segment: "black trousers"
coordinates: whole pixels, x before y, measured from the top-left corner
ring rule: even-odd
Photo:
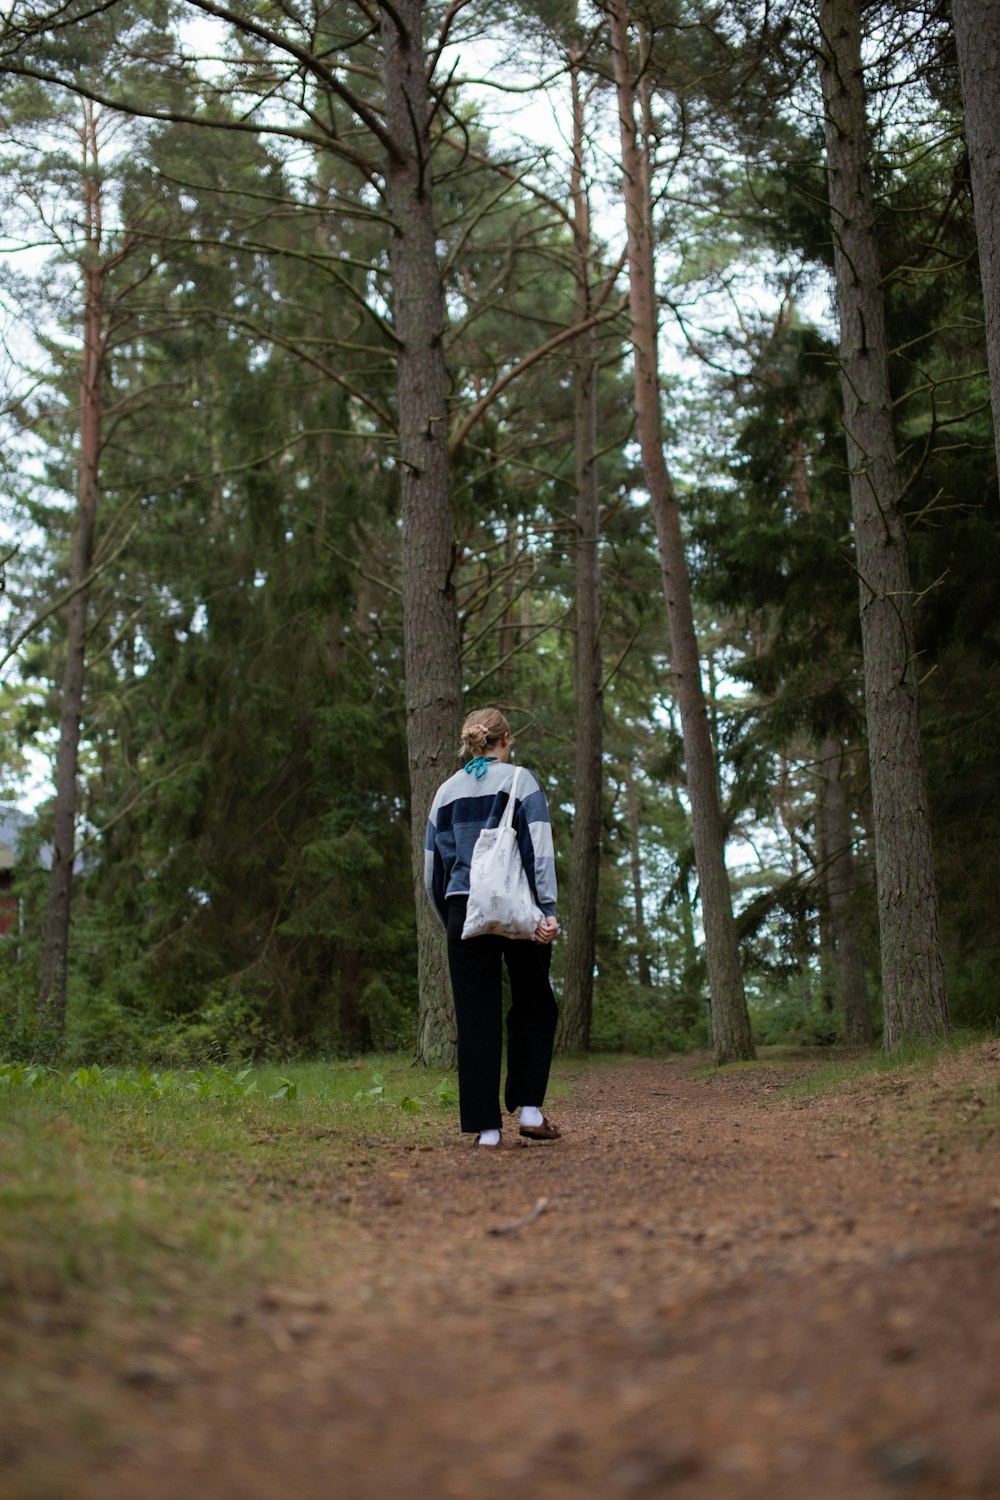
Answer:
[[[447,901],[448,954],[456,1017],[461,1130],[467,1133],[502,1128],[499,1100],[502,1048],[502,962],[506,962],[511,987],[511,1004],[507,1019],[507,1074],[504,1086],[504,1102],[509,1113],[524,1105],[542,1106],[549,1076],[558,1011],[549,977],[552,946],[490,936],[461,940],[468,898],[455,896]]]

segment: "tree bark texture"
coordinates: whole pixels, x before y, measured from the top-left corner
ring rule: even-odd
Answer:
[[[607,8],[619,111],[630,282],[630,309],[634,350],[636,429],[658,537],[672,656],[672,671],[681,721],[696,864],[699,880],[716,1060],[721,1063],[754,1056],[724,852],[724,838],[715,757],[703,691],[679,509],[662,450],[650,162],[646,146],[636,127],[636,91],[631,75],[627,0],[611,0]]]
[[[418,1062],[451,1067],[455,1055],[453,1014],[443,935],[423,891],[423,847],[426,818],[436,787],[454,767],[461,713],[461,681],[458,622],[453,578],[454,536],[449,480],[447,390],[443,340],[445,318],[432,201],[429,95],[422,37],[422,0],[394,0],[393,6],[380,8],[386,114],[393,145],[386,163],[385,197],[391,223],[390,248],[396,333],[400,482],[401,486],[404,650],[408,751],[412,804],[412,852],[419,962]]]
[[[630,866],[635,924],[638,972],[640,984],[647,989],[652,989],[652,976],[649,951],[648,934],[645,919],[642,875],[640,829],[638,798],[633,767],[626,763],[624,770],[626,797],[626,810],[629,833]]]
[[[561,1052],[586,1051],[590,1042],[597,935],[597,910],[602,833],[603,673],[600,633],[600,586],[598,451],[598,356],[596,332],[590,327],[577,338],[574,397],[575,471],[575,552],[576,620],[575,693],[576,702],[574,810],[569,930],[558,1043]],[[589,206],[584,169],[584,109],[578,67],[571,66],[573,109],[573,150],[572,189],[577,321],[584,322],[592,312],[591,283],[592,250]]]
[[[857,879],[852,850],[853,843],[844,767],[843,748],[839,741],[828,736],[820,747],[820,770],[822,790],[822,825],[825,881],[831,940],[842,1005],[845,1038],[850,1044],[863,1045],[871,1043],[874,1036],[863,957],[854,914]]]
[[[970,166],[984,306],[987,351],[998,470],[1000,466],[1000,7],[995,0],[953,0],[955,34],[965,111],[965,134]]]
[[[884,1017],[883,1044],[889,1051],[908,1038],[933,1038],[947,1032],[948,1018],[919,715],[911,587],[892,412],[884,299],[879,262],[875,203],[868,170],[868,136],[861,56],[859,0],[818,0],[822,39],[820,69],[824,101],[828,178],[835,261],[844,414],[860,596],[866,707],[876,857]]]
[[[87,583],[93,560],[98,503],[103,380],[105,359],[104,304],[104,271],[101,261],[101,192],[94,105],[84,104],[81,134],[83,172],[82,192],[85,240],[83,275],[84,298],[79,417],[80,445],[77,508],[69,578],[71,597],[66,612],[66,656],[61,686],[60,725],[56,764],[52,861],[43,951],[39,1014],[43,1027],[55,1038],[61,1037],[65,1023],[68,964],[77,809],[77,773],[86,665],[86,635],[89,591]]]
[[[517,629],[515,611],[515,599],[518,579],[517,562],[519,548],[518,523],[512,516],[507,523],[504,557],[505,574],[502,587],[502,596],[506,604],[497,632],[497,677],[501,695],[505,699],[512,677],[512,660],[517,646]]]
[[[820,970],[820,993],[824,1011],[833,1014],[840,991],[838,962],[834,949],[833,931],[828,897],[826,893],[826,871],[828,859],[824,809],[824,791],[821,767],[816,799],[815,832],[816,867],[824,886],[824,895],[817,902],[817,906]]]

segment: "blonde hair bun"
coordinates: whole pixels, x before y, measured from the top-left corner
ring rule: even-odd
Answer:
[[[504,714],[497,708],[492,706],[468,714],[462,728],[461,737],[460,757],[467,760],[485,755],[490,748],[506,735],[510,734],[509,724]]]

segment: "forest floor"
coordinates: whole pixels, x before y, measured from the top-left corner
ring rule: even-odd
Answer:
[[[383,1500],[619,1500],[891,1500],[1000,1497],[1000,1043],[992,1042],[811,1093],[821,1057],[711,1071],[704,1057],[566,1068],[546,1109],[565,1134],[554,1144],[523,1143],[509,1124],[501,1150],[489,1153],[443,1128],[437,1145],[371,1141],[332,1174],[247,1185],[247,1212],[257,1192],[294,1214],[297,1249],[286,1280],[230,1285],[216,1305],[148,1313],[82,1336],[54,1319],[6,1346],[31,1372],[0,1441],[0,1492],[25,1500],[137,1500],[376,1496]]]

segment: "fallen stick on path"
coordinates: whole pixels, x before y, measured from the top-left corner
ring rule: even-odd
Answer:
[[[533,1209],[528,1213],[512,1221],[492,1227],[487,1231],[491,1234],[498,1235],[515,1232],[537,1220],[550,1204],[547,1197],[541,1197],[537,1201]]]

